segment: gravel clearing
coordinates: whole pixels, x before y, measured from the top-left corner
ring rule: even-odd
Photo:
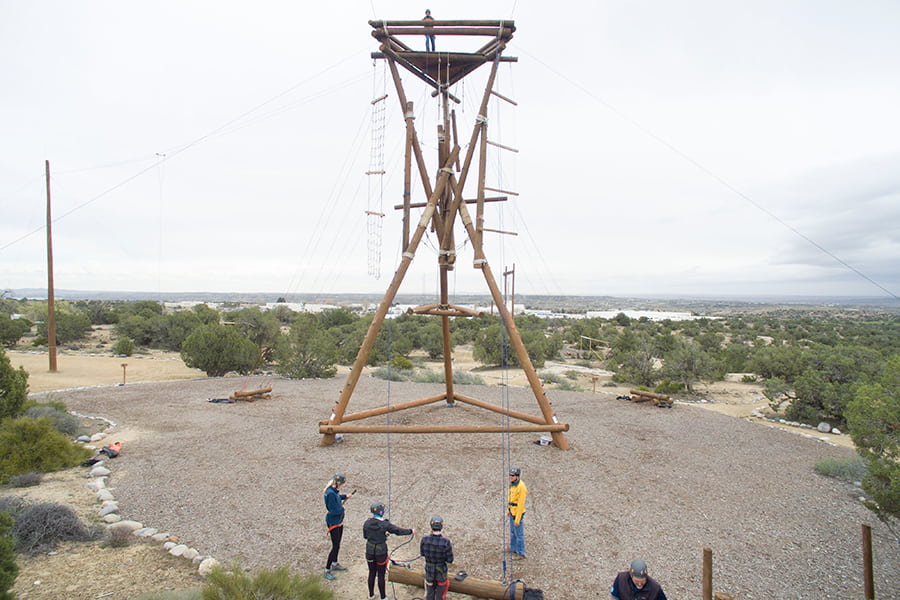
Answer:
[[[320,572],[330,545],[324,528],[323,487],[335,470],[347,473],[346,491],[358,490],[349,502],[340,561],[351,569],[339,577],[361,597],[365,587],[361,527],[371,500],[389,501],[392,522],[417,529],[416,541],[395,551],[395,560],[416,557],[419,532],[425,532],[430,515],[442,514],[457,557],[454,567],[482,580],[521,579],[544,590],[547,599],[604,598],[612,577],[635,557],[643,557],[672,600],[701,597],[702,548],[713,549],[715,591],[728,593],[741,600],[863,598],[860,523],[872,524],[876,591],[879,598],[900,598],[900,545],[860,502],[857,487],[815,474],[814,463],[825,457],[850,457],[853,451],[681,403],[669,410],[617,400],[611,395],[568,392],[549,393],[560,421],[569,423],[570,452],[535,444],[539,434],[511,434],[510,461],[519,466],[530,491],[525,526],[527,560],[503,564],[506,436],[501,434],[356,434],[333,446],[320,448],[317,422],[327,418],[345,379],[301,381],[249,377],[98,387],[51,393],[75,411],[110,418],[130,440],[114,463],[110,485],[125,517],[180,536],[182,542],[223,561],[238,559],[246,567],[274,567],[284,564],[303,572]],[[349,412],[431,396],[444,389],[436,384],[389,383],[363,376],[350,401]],[[393,414],[391,423],[499,423],[496,414],[461,404],[452,409],[439,403]],[[462,394],[499,404],[505,399],[513,409],[539,413],[529,388],[456,386]],[[271,383],[274,397],[252,403],[214,404],[206,400]],[[397,585],[398,599],[421,595],[421,590]],[[359,423],[384,423],[383,416]]]

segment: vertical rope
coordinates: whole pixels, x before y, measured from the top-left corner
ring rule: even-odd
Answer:
[[[392,336],[393,320],[389,318],[388,331],[388,351],[387,355],[388,363],[387,392],[387,398],[388,410],[386,414],[386,421],[387,431],[386,435],[388,476],[387,513],[387,518],[390,519],[391,513],[392,491],[392,468],[390,435],[391,413],[391,378],[392,380],[391,367]]]

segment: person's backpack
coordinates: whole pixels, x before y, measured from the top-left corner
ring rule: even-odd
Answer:
[[[502,600],[515,600],[516,596],[516,588],[517,584],[522,584],[523,592],[522,600],[545,600],[541,589],[527,587],[523,580],[514,580],[508,585],[503,594]]]

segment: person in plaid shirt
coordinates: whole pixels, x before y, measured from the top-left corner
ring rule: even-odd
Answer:
[[[425,580],[426,600],[444,600],[449,588],[448,568],[446,564],[454,561],[451,541],[442,535],[443,519],[439,516],[433,516],[430,522],[431,534],[422,538],[420,545],[420,553],[425,560]]]

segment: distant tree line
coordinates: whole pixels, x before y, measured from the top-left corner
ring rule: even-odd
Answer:
[[[808,314],[785,312],[779,315],[746,313],[684,321],[632,319],[621,313],[610,319],[544,319],[527,315],[516,316],[516,326],[532,363],[537,367],[565,355],[579,354],[587,338],[595,356],[581,356],[582,362],[614,371],[614,381],[666,393],[695,393],[697,383],[721,380],[726,373],[740,373],[748,381],[759,381],[772,407],[782,408],[788,418],[815,425],[821,421],[849,430],[869,468],[865,486],[881,507],[898,514],[900,501],[900,319],[896,315],[868,313]],[[214,376],[270,369],[291,378],[333,377],[337,366],[353,364],[374,317],[339,308],[315,314],[295,312],[284,306],[267,312],[254,307],[220,312],[203,305],[168,314],[159,302],[60,301],[56,313],[57,344],[81,340],[96,325],[113,325],[117,337],[116,350],[160,349],[180,353],[186,364]],[[409,357],[417,352],[436,360],[444,356],[440,321],[432,317],[405,314],[384,323],[367,358],[367,365],[410,364]],[[519,360],[497,316],[451,319],[451,347],[471,345],[475,359],[485,365],[516,367]],[[35,344],[46,344],[46,302],[1,298],[0,303],[0,342],[12,348],[37,322]],[[15,389],[20,376],[9,374],[0,384]]]

